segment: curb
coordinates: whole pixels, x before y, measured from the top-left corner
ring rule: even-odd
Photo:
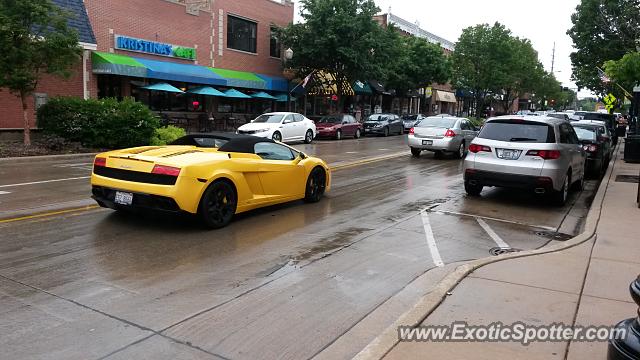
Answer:
[[[502,261],[552,253],[568,249],[579,245],[591,239],[595,234],[600,217],[605,194],[612,177],[613,170],[619,154],[619,144],[614,156],[601,182],[585,221],[585,230],[580,234],[562,243],[541,249],[506,254],[472,261],[458,267],[438,283],[430,292],[425,295],[409,310],[402,315],[373,340],[352,359],[364,360],[383,359],[399,342],[397,328],[402,325],[417,326],[429,317],[445,299],[452,290],[471,273],[484,266]]]
[[[0,162],[10,161],[29,160],[34,160],[57,159],[61,159],[79,157],[83,157],[94,156],[98,154],[97,152],[95,153],[80,153],[68,154],[46,155],[29,156],[15,157],[6,157],[0,158]]]

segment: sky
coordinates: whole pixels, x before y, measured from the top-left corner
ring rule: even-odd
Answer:
[[[580,0],[450,0],[443,1],[425,0],[375,0],[382,13],[386,13],[391,6],[391,13],[412,22],[418,21],[421,28],[453,42],[456,42],[463,29],[467,27],[483,23],[493,24],[497,21],[503,24],[517,36],[530,39],[539,56],[541,62],[547,71],[551,71],[554,42],[556,47],[554,69],[555,76],[563,85],[577,89],[571,79],[571,67],[570,54],[573,50],[571,39],[566,33],[572,24],[570,18]],[[581,91],[579,97],[590,96],[590,91]],[[296,6],[297,21],[299,10]]]

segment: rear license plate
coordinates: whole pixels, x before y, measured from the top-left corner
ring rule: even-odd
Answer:
[[[519,158],[521,153],[521,150],[500,149],[496,149],[498,158],[509,160],[515,160]]]
[[[121,205],[132,205],[133,195],[132,193],[116,191],[115,196],[114,202]]]
[[[433,141],[431,140],[422,140],[422,145],[432,145],[433,143]]]

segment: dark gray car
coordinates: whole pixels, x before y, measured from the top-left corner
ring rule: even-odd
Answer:
[[[399,116],[394,114],[372,114],[365,120],[364,124],[364,134],[366,135],[373,134],[386,136],[391,135],[402,135],[404,132],[404,126]]]

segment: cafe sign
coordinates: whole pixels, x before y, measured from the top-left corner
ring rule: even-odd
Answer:
[[[115,48],[121,50],[164,56],[188,60],[196,60],[196,49],[194,48],[180,46],[164,43],[129,37],[120,35],[115,35]]]

